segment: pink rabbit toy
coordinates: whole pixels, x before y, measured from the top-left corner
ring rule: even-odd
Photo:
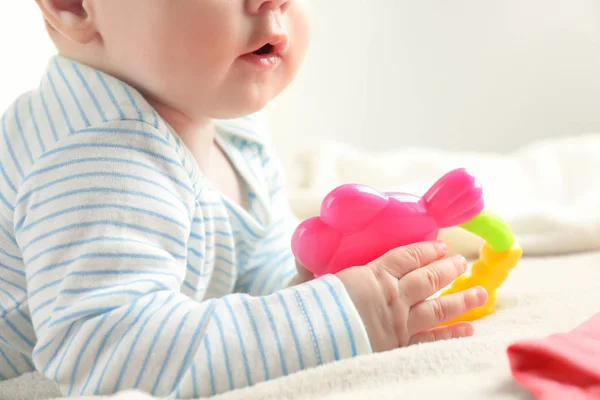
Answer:
[[[421,197],[405,193],[382,193],[364,185],[346,184],[335,189],[326,196],[322,203],[320,217],[313,217],[306,220],[298,227],[293,236],[292,245],[293,253],[301,264],[317,276],[338,272],[348,267],[362,265],[372,261],[392,249],[412,243],[436,239],[440,228],[452,227],[474,219],[484,208],[481,185],[467,169],[457,169],[448,173],[440,179]]]

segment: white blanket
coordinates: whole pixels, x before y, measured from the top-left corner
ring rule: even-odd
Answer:
[[[468,153],[453,153],[424,149],[408,149],[380,154],[368,154],[337,143],[327,143],[299,152],[290,167],[291,197],[294,210],[302,218],[317,214],[322,197],[339,184],[349,182],[365,183],[382,190],[401,190],[421,195],[438,177],[455,167],[469,167],[482,182],[487,206],[504,217],[512,227],[527,255],[500,290],[497,313],[476,323],[477,334],[474,338],[428,344],[340,362],[220,396],[221,400],[328,398],[355,399],[373,398],[436,399],[525,399],[529,397],[511,379],[504,350],[509,343],[525,337],[537,337],[571,329],[600,310],[600,253],[560,256],[556,254],[600,249],[600,179],[596,176],[600,171],[600,135],[586,135],[539,143],[509,155],[498,156]],[[31,374],[0,384],[0,399],[30,400],[59,397],[55,387],[35,374]],[[442,233],[456,251],[473,256],[481,244],[479,239],[458,229],[451,229]]]

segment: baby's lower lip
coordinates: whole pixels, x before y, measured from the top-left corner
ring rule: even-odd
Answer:
[[[266,54],[260,55],[252,53],[241,55],[241,59],[250,63],[253,65],[266,70],[274,68],[278,66],[281,61],[281,56],[277,54]]]

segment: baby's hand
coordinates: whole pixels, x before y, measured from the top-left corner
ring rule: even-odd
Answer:
[[[467,262],[461,256],[443,259],[448,250],[444,244],[435,242],[424,242],[394,249],[366,266],[349,268],[336,274],[345,286],[365,325],[373,351],[380,352],[417,343],[449,339],[473,335],[474,329],[470,323],[459,323],[443,327],[439,325],[487,302],[487,294],[484,288],[476,288],[430,300],[428,298],[449,284],[467,270]]]

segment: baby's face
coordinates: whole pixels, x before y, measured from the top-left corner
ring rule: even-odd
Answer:
[[[102,38],[106,54],[103,64],[108,71],[130,83],[146,95],[191,117],[232,118],[258,111],[288,85],[296,74],[308,47],[310,31],[308,0],[93,0],[94,20]]]

